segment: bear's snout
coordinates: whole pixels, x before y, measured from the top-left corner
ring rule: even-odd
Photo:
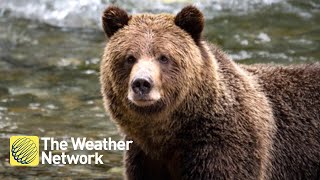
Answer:
[[[153,82],[151,78],[145,77],[139,77],[137,78],[136,78],[132,81],[131,86],[131,87],[134,93],[140,96],[141,96],[145,95],[149,93],[153,87]]]
[[[148,106],[153,104],[157,102],[161,97],[161,92],[160,94],[161,89],[160,70],[160,69],[157,63],[156,63],[151,59],[140,59],[133,67],[131,71],[130,76],[128,92],[128,99],[132,102],[138,106]]]

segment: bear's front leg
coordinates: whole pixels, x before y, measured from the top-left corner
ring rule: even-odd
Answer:
[[[220,143],[220,147],[206,144],[202,142],[201,145],[196,145],[185,150],[181,158],[181,175],[183,180],[225,180],[230,180],[234,179],[239,180],[260,180],[264,178],[261,172],[261,161],[256,156],[255,152],[252,151],[250,152],[240,147],[223,147],[224,145]]]
[[[169,172],[166,167],[164,162],[163,162],[159,160],[155,160],[146,155],[141,149],[134,141],[130,146],[130,150],[126,151],[125,158],[125,163],[126,173],[125,175],[127,180],[163,180],[171,179],[170,176]]]

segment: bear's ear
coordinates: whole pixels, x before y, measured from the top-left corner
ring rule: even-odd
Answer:
[[[202,13],[195,7],[193,6],[187,6],[184,8],[176,15],[175,20],[175,24],[190,34],[197,44],[199,42],[201,37],[201,33],[204,27],[204,17]]]
[[[116,32],[120,29],[124,27],[126,25],[128,25],[129,17],[126,11],[119,8],[115,6],[110,6],[105,10],[103,14],[102,19],[103,28],[106,34],[109,38]]]

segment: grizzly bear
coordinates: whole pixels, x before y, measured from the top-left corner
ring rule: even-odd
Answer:
[[[127,140],[133,140],[133,144],[125,154],[126,179],[206,179],[262,180],[267,179],[320,179],[320,64],[283,66],[259,65],[240,65],[235,63],[219,48],[204,41],[201,36],[204,25],[204,16],[197,8],[190,6],[183,8],[177,15],[165,14],[147,14],[129,15],[122,9],[112,6],[104,11],[102,19],[104,30],[109,39],[104,51],[101,67],[101,89],[105,107]]]

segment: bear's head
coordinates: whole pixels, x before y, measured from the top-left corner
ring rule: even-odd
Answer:
[[[128,15],[127,12],[117,7],[112,6],[106,9],[103,14],[102,20],[104,30],[109,39],[105,49],[101,66],[101,77],[102,91],[106,105],[110,109],[117,109],[120,111],[127,111],[133,114],[140,114],[148,115],[157,114],[163,112],[169,112],[177,107],[183,101],[190,90],[198,81],[201,81],[201,73],[205,64],[203,60],[203,54],[201,50],[201,35],[204,25],[204,18],[201,12],[196,8],[192,6],[188,6],[181,10],[177,15],[163,14],[148,14]]]

